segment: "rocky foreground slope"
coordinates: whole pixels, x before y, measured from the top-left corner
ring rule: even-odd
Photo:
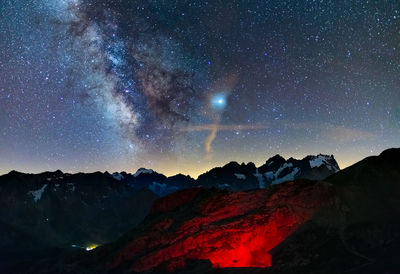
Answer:
[[[103,244],[115,240],[132,227],[141,222],[148,212],[157,196],[148,190],[135,191],[131,188],[100,172],[88,174],[65,174],[60,171],[37,174],[26,174],[13,171],[6,175],[0,177],[0,273],[3,264],[18,260],[25,257],[29,258],[47,250],[55,248],[67,248],[73,246],[84,248],[97,244]]]
[[[241,192],[230,192],[221,190],[193,189],[178,192],[156,201],[145,221],[115,242],[98,248],[90,252],[74,252],[32,263],[21,264],[13,270],[22,270],[27,273],[133,273],[137,272],[160,273],[171,271],[185,273],[389,273],[400,273],[400,233],[400,149],[390,149],[377,156],[369,157],[354,165],[329,177],[324,181],[312,181],[302,180],[280,184],[270,188]]]

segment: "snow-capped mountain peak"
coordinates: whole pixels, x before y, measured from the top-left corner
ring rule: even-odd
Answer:
[[[340,170],[340,169],[332,154],[331,156],[322,154],[318,154],[317,156],[309,156],[310,158],[309,162],[311,168],[319,167],[323,165],[324,165],[329,169],[332,171],[336,172]]]
[[[149,174],[154,173],[154,170],[150,169],[143,168],[139,168],[135,174],[132,175],[135,177],[136,177],[140,175],[141,174]]]

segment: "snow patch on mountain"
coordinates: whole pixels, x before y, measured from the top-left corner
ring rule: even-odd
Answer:
[[[278,177],[283,170],[287,168],[293,167],[293,164],[291,163],[285,163],[276,171],[275,176],[276,177]]]
[[[292,172],[278,179],[273,180],[271,184],[272,185],[277,184],[288,181],[294,180],[296,175],[300,170],[300,168],[294,168]]]
[[[230,189],[228,188],[232,185],[228,184],[217,184],[218,188],[221,189]]]
[[[247,177],[243,174],[237,173],[233,174],[235,175],[237,179],[245,180],[246,178]]]
[[[319,167],[323,165],[324,165],[330,170],[336,172],[340,170],[330,162],[332,162],[332,157],[327,155],[320,154],[314,157],[309,161],[311,169],[312,168]]]
[[[268,171],[270,172],[267,172],[263,175],[267,178],[266,179],[271,181],[275,179],[275,175],[273,171]]]
[[[159,196],[164,196],[177,191],[180,189],[178,187],[170,186],[169,186],[165,183],[152,182],[152,184],[148,186],[148,189],[154,193]]]
[[[41,187],[43,188],[37,189],[39,190],[30,191],[26,194],[31,195],[32,195],[34,199],[35,204],[36,203],[41,199],[42,195],[44,192],[47,186],[47,184],[45,184]]]
[[[161,183],[153,182],[148,188],[154,193],[160,196],[164,191],[165,193],[166,187],[167,189],[167,184],[163,183]]]
[[[264,180],[263,175],[259,173],[258,169],[257,167],[256,172],[257,173],[253,174],[257,179],[259,183],[259,188],[261,189],[265,188],[265,184]]]
[[[150,174],[154,172],[152,169],[141,168],[140,167],[134,175],[133,173],[133,177],[136,177],[140,175],[141,174]]]
[[[320,167],[323,163],[324,165],[324,158],[320,156],[318,156],[314,158],[309,161],[311,168],[318,167]]]
[[[124,177],[121,173],[115,172],[113,174],[112,172],[112,177],[115,178],[115,179],[120,181],[120,180],[124,179]]]
[[[271,171],[264,173],[264,175],[268,182],[272,185],[281,183],[287,181],[294,180],[296,175],[300,172],[300,168],[296,167],[294,169],[292,163],[283,163],[285,164],[281,165],[277,171]],[[280,174],[287,168],[293,168],[292,170],[291,172],[279,178]]]

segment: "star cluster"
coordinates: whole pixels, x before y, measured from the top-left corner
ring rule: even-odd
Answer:
[[[14,169],[34,172],[58,168],[67,171],[121,170],[134,171],[142,165],[168,174],[187,173],[195,176],[206,169],[232,160],[261,162],[276,153],[286,156],[301,157],[307,154],[323,153],[334,154],[342,167],[389,147],[399,146],[400,133],[400,8],[397,1],[329,1],[325,0],[283,1],[194,1],[153,0],[125,1],[61,0],[17,1],[3,0],[0,8],[0,173]]]

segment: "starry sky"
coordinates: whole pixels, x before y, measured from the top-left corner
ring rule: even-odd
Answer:
[[[114,0],[0,0],[0,174],[14,169],[27,172],[61,169],[68,172],[106,170],[135,172],[138,167],[151,168],[169,175],[179,172],[196,176],[212,167],[232,161],[262,163],[275,154],[298,158],[317,153],[334,154],[342,169],[369,155],[379,154],[383,149],[400,146],[400,6],[398,0],[387,1],[295,0],[256,1],[244,0]]]

